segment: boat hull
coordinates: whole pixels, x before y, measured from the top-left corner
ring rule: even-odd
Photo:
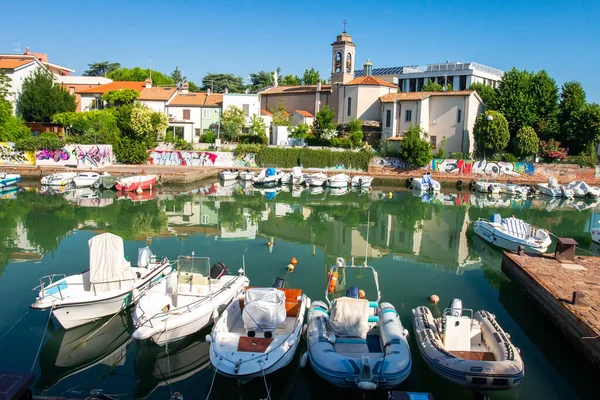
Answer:
[[[21,178],[20,175],[12,174],[7,174],[3,177],[5,178],[0,178],[0,188],[6,187],[10,186],[15,185],[21,182]]]
[[[520,240],[512,237],[491,227],[486,221],[476,221],[474,224],[474,230],[477,235],[489,243],[498,247],[516,252],[521,245],[526,253],[545,253],[552,240],[538,245],[533,245],[524,240]]]
[[[76,187],[90,187],[95,184],[98,180],[98,178],[93,179],[81,178],[75,178],[73,181]]]
[[[118,191],[136,191],[140,189],[143,190],[150,190],[156,186],[156,177],[138,182],[133,182],[128,184],[122,185],[119,181],[115,182],[115,189]]]

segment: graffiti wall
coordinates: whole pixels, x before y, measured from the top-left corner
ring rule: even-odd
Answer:
[[[14,147],[14,143],[10,142],[0,142],[0,165],[33,165],[35,162],[35,155],[31,152],[17,151]]]
[[[104,167],[112,165],[112,145],[67,145],[61,149],[52,150],[50,149],[43,149],[35,153],[35,164],[41,166],[67,166],[81,168],[95,168]]]
[[[244,156],[237,157],[231,152],[208,152],[194,151],[172,150],[154,150],[149,152],[149,163],[153,165],[184,166],[213,166],[229,168],[253,167],[257,166],[255,159],[256,155],[252,153],[247,154]]]
[[[411,168],[410,164],[403,160],[397,157],[381,157],[377,156],[372,158],[370,162],[369,167],[382,168],[405,169],[409,169]]]
[[[431,171],[454,174],[471,175],[484,175],[496,177],[501,175],[514,176],[521,176],[525,175],[532,176],[535,171],[534,164],[523,162],[514,162],[492,161],[481,160],[479,161],[447,159],[433,159],[431,163]]]

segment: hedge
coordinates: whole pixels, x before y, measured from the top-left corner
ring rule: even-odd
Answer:
[[[245,144],[265,144],[265,146],[268,142],[268,139],[266,135],[241,134],[238,137],[238,143]]]
[[[567,159],[562,163],[571,164],[576,164],[580,166],[581,167],[592,167],[592,168],[596,166],[597,160],[595,156],[592,156],[581,155],[577,156],[567,156]]]
[[[319,150],[314,150],[303,148],[281,148],[263,147],[256,155],[257,164],[262,166],[273,165],[282,168],[291,168],[297,166],[302,166],[305,168],[320,168],[335,167],[341,165],[346,169],[360,169],[366,171],[373,156],[373,152],[357,152],[343,151]]]

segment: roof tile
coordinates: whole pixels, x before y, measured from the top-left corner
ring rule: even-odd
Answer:
[[[468,96],[475,92],[474,90],[465,90],[461,91],[435,92],[411,92],[391,93],[380,97],[380,101],[383,103],[392,103],[398,101],[409,101],[422,100],[427,98],[431,96]]]
[[[397,88],[398,86],[373,76],[364,76],[353,79],[345,84],[347,86],[360,85],[383,86]]]
[[[152,87],[150,88],[145,88],[141,90],[140,96],[139,100],[163,100],[165,101],[170,99],[174,95],[176,91],[176,87]]]
[[[297,113],[305,117],[314,117],[314,115],[309,112],[305,110],[295,110],[295,113]]]
[[[113,81],[113,82],[106,84],[79,91],[79,93],[84,94],[104,94],[110,91],[124,89],[132,89],[141,92],[145,86],[144,82],[120,81]]]
[[[15,69],[27,64],[34,62],[34,60],[30,58],[25,58],[21,59],[17,58],[8,58],[4,59],[0,58],[0,69]]]
[[[263,95],[282,94],[293,94],[312,93],[316,93],[317,85],[303,85],[299,86],[278,86],[267,89],[260,93]],[[321,91],[331,91],[331,85],[327,84],[323,84],[321,87]]]
[[[212,94],[208,95],[207,93],[179,93],[173,98],[169,104],[169,106],[187,106],[196,107],[203,106],[216,107],[222,105],[223,99],[223,94]]]

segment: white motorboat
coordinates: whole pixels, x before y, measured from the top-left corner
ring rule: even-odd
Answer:
[[[3,188],[9,186],[16,185],[16,184],[21,182],[21,176],[18,174],[9,174],[1,172],[0,173],[0,188]]]
[[[224,181],[230,180],[234,180],[238,178],[239,174],[239,172],[234,170],[223,170],[220,174],[221,179],[226,180]]]
[[[139,297],[135,294],[146,290],[171,271],[167,258],[154,257],[148,247],[139,250],[137,267],[132,267],[125,258],[122,238],[110,233],[104,233],[89,239],[89,270],[76,275],[66,276],[62,274],[45,276],[40,279],[40,285],[33,290],[40,290],[36,300],[30,307],[37,309],[50,310],[62,326],[67,329],[87,323],[108,315],[113,315],[136,302]]]
[[[332,196],[341,196],[346,194],[350,192],[352,190],[348,187],[328,187],[327,190],[328,194]]]
[[[538,188],[540,189],[540,193],[547,196],[556,197],[574,198],[575,194],[573,190],[568,188],[563,185],[559,185],[557,181],[554,177],[550,177],[547,183],[542,183],[538,184]]]
[[[65,186],[71,183],[77,176],[77,174],[73,172],[65,172],[63,173],[57,173],[45,176],[41,178],[41,185],[48,186]]]
[[[574,191],[573,192],[574,197],[593,197],[595,198],[600,196],[600,188],[594,187],[589,185],[583,181],[573,181],[566,185],[566,189]]]
[[[244,182],[251,182],[254,180],[255,176],[255,172],[247,170],[245,171],[240,172],[239,176],[241,181]]]
[[[73,180],[75,184],[76,187],[90,187],[96,183],[99,179],[101,175],[99,173],[95,172],[82,172],[84,173],[79,173]]]
[[[477,390],[505,390],[513,388],[519,384],[524,375],[524,364],[518,349],[512,343],[509,335],[505,333],[493,315],[484,310],[473,313],[473,310],[462,308],[462,300],[453,299],[440,318],[434,319],[430,309],[422,305],[412,310],[414,330],[419,349],[428,367],[444,378],[456,384]]]
[[[326,183],[328,178],[326,174],[323,172],[318,172],[314,173],[305,175],[305,181],[307,185],[312,186],[322,186]]]
[[[255,176],[253,181],[255,185],[275,185],[279,183],[281,179],[283,174],[281,170],[274,168],[266,168],[261,170],[259,174]]]
[[[211,269],[209,258],[196,257],[192,256],[178,256],[177,270],[144,294],[140,299],[134,310],[133,318],[136,329],[132,336],[139,340],[150,339],[155,343],[160,345],[180,339],[198,331],[214,321],[233,299],[237,297],[249,283],[242,269],[238,270],[238,275],[230,275],[225,264],[218,262]]]
[[[482,193],[486,193],[497,194],[501,193],[501,184],[494,182],[482,180],[478,181],[473,183],[473,189],[478,192]]]
[[[291,172],[282,174],[281,183],[284,184],[300,185],[304,183],[305,178],[300,167],[293,167]]]
[[[358,388],[365,391],[392,389],[408,377],[411,367],[411,355],[407,339],[408,331],[403,327],[398,314],[390,303],[379,303],[380,299],[379,285],[376,271],[370,266],[347,266],[342,258],[338,258],[337,265],[330,269],[326,297],[327,304],[320,301],[312,302],[308,315],[307,341],[308,345],[308,358],[315,372],[324,379],[341,388]],[[360,274],[369,269],[374,277],[377,297],[374,302],[361,297],[360,290],[354,286],[347,289],[346,295],[330,301],[329,294],[336,296],[338,272],[345,276],[353,272]],[[306,353],[301,360],[301,365],[306,363]]]
[[[215,324],[211,334],[206,338],[210,345],[210,353],[211,363],[218,373],[244,382],[276,371],[288,365],[293,358],[300,343],[305,312],[311,302],[300,289],[283,288],[283,279],[276,278],[271,288],[249,288],[229,305]]]
[[[327,180],[327,187],[334,188],[344,188],[348,187],[351,181],[351,179],[348,175],[341,173],[342,174],[337,174],[329,177]]]
[[[441,186],[439,182],[431,178],[430,173],[425,173],[422,178],[409,178],[409,181],[415,191],[431,191],[438,192],[441,190]]]
[[[529,195],[530,191],[531,190],[529,186],[523,186],[511,183],[500,184],[500,194],[507,194],[513,196],[525,197]]]
[[[477,235],[492,244],[508,250],[517,251],[518,247],[522,246],[525,252],[541,253],[545,253],[552,241],[550,235],[546,230],[530,225],[515,217],[503,218],[498,214],[493,214],[489,221],[484,219],[478,219],[474,224],[474,230]]]
[[[372,176],[360,175],[356,175],[352,177],[351,184],[353,187],[368,188],[370,187],[374,178]]]

